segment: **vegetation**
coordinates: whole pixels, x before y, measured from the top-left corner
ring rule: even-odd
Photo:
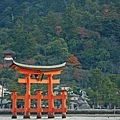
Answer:
[[[120,92],[120,51],[120,14],[120,8],[119,10],[120,2],[117,0],[57,0],[57,2],[53,0],[11,0],[11,2],[5,0],[1,0],[0,3],[0,45],[1,43],[0,52],[0,58],[3,59],[2,52],[8,48],[16,52],[16,61],[21,62],[34,64],[38,65],[46,65],[59,64],[67,60],[67,69],[62,74],[61,79],[61,83],[65,83],[69,85],[74,81],[75,85],[74,90],[79,94],[76,89],[84,89],[87,91],[90,101],[90,106],[99,104],[106,106],[108,105],[115,106],[113,105],[120,106]],[[15,89],[19,90],[19,92],[23,93],[19,87],[20,87],[17,83],[17,73],[14,73],[9,70],[6,73],[3,69],[0,73],[0,77],[3,78],[9,79],[7,85],[10,90]]]

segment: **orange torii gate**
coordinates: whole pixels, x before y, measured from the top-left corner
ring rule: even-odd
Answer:
[[[48,114],[48,118],[54,118],[54,113],[61,112],[62,114],[62,118],[66,118],[66,112],[67,110],[66,105],[67,93],[65,90],[61,91],[61,94],[56,96],[53,93],[53,84],[59,84],[60,82],[60,80],[59,79],[55,80],[53,79],[53,75],[60,74],[65,66],[66,63],[60,64],[61,65],[45,66],[38,66],[22,64],[17,62],[13,61],[12,65],[9,67],[17,70],[20,74],[24,74],[26,76],[25,79],[21,78],[18,78],[18,83],[22,83],[26,84],[26,94],[22,96],[18,96],[16,91],[12,92],[11,98],[12,100],[12,110],[11,108],[12,114],[12,118],[17,118],[17,113],[21,113],[20,112],[24,113],[24,118],[30,118],[30,113],[33,112],[37,113],[37,118],[41,118],[41,116],[43,112],[47,112]],[[48,84],[48,94],[44,96],[43,97],[42,92],[41,90],[37,90],[36,93],[36,95],[31,95],[30,90],[31,86],[31,82],[33,85],[34,83],[41,84]],[[61,108],[57,109],[54,106],[54,100],[56,99],[60,99],[62,102]],[[20,100],[18,99],[23,99],[24,101],[24,108],[17,108],[17,100]],[[31,102],[32,99],[36,99],[37,103],[37,107],[35,108],[30,108]],[[42,108],[41,104],[42,100],[48,100],[48,108]],[[35,79],[31,78],[31,75],[35,75],[36,77]],[[49,76],[46,78],[48,79],[43,79],[43,75]]]

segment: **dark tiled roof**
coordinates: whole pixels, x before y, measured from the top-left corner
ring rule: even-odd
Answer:
[[[73,93],[69,95],[72,97],[79,97],[79,95]]]
[[[9,49],[6,50],[1,53],[6,54],[15,54],[15,52]]]

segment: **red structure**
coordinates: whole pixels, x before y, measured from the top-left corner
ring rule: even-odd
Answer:
[[[26,84],[26,94],[22,96],[17,95],[17,93],[16,91],[12,92],[12,97],[11,95],[12,103],[12,110],[11,108],[12,114],[12,118],[17,118],[17,113],[22,112],[24,113],[24,118],[30,118],[30,114],[31,112],[35,112],[37,114],[37,118],[41,118],[41,116],[43,112],[47,112],[48,114],[48,118],[54,118],[54,114],[60,112],[62,113],[62,118],[66,118],[66,110],[67,112],[66,103],[67,95],[66,91],[62,90],[60,95],[56,96],[53,93],[53,84],[59,84],[60,82],[60,80],[58,79],[53,79],[53,75],[61,74],[62,71],[65,66],[66,63],[60,64],[61,65],[45,66],[37,66],[22,64],[18,63],[14,61],[10,67],[16,70],[21,74],[23,74],[26,76],[23,80],[23,78],[18,78],[18,83]],[[43,96],[41,90],[37,90],[36,93],[36,95],[31,95],[30,91],[31,85],[31,84],[35,84],[33,83],[42,84],[47,84],[48,86],[48,91],[47,95]],[[54,100],[57,99],[61,100],[62,104],[61,103],[61,108],[57,109],[54,106]],[[24,100],[24,108],[17,108],[17,100],[21,100],[20,99]],[[48,102],[48,108],[42,108],[41,105],[42,100],[47,100]],[[35,99],[37,102],[37,107],[35,108],[30,108],[32,99]],[[47,76],[47,79],[43,79],[43,75]],[[36,76],[35,79],[31,78],[32,75]]]

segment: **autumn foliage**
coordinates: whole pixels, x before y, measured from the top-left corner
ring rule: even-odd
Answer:
[[[85,27],[78,26],[77,28],[78,34],[80,34],[82,38],[89,37],[90,35],[90,31],[84,28]]]
[[[67,64],[71,66],[81,68],[80,62],[79,62],[77,57],[72,54],[70,54],[69,58],[67,60]]]
[[[79,81],[82,79],[82,71],[80,62],[79,62],[77,57],[72,54],[70,54],[69,58],[67,60],[67,65],[74,67],[73,74],[78,82]]]
[[[62,31],[62,30],[61,26],[56,26],[56,34],[59,35]]]

